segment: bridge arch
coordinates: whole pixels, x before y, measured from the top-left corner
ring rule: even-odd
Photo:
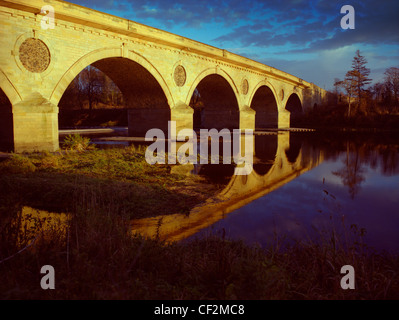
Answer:
[[[286,104],[285,109],[290,112],[290,122],[291,126],[296,125],[303,114],[303,107],[302,102],[300,98],[297,93],[293,92],[289,97],[287,100]]]
[[[194,81],[190,88],[186,101],[186,105],[191,105],[194,109],[194,128],[205,128],[209,129],[214,128],[219,130],[224,128],[231,129],[238,129],[240,125],[240,98],[238,90],[233,80],[224,70],[217,68],[209,68],[200,73]],[[200,96],[201,104],[198,106],[193,105],[192,99],[195,92]]]
[[[21,96],[17,90],[2,70],[0,70],[0,87],[9,100],[12,105],[13,105],[21,101],[23,101],[22,100]]]
[[[225,79],[230,85],[232,89],[233,90],[237,100],[238,103],[239,99],[239,91],[234,81],[228,73],[222,69],[213,67],[204,70],[200,73],[198,74],[190,88],[185,101],[186,105],[189,105],[191,99],[193,95],[195,90],[200,82],[206,77],[210,75],[216,74],[219,75]]]
[[[162,89],[168,101],[169,106],[173,106],[174,102],[173,97],[164,79],[157,69],[145,58],[139,54],[131,50],[125,50],[128,51],[124,54],[121,47],[108,48],[98,49],[91,52],[82,57],[71,66],[58,82],[51,95],[50,101],[57,105],[67,87],[78,74],[86,67],[94,63],[103,59],[120,57],[121,58],[126,58],[140,65],[150,73],[155,78]]]
[[[158,71],[147,59],[131,50],[124,50],[124,48],[118,47],[114,48],[106,48],[96,50],[84,56],[74,63],[71,67],[62,77],[55,88],[50,99],[54,104],[58,104],[63,94],[68,86],[79,73],[88,66],[91,65],[103,72],[118,86],[124,97],[128,109],[129,135],[134,136],[144,136],[149,129],[158,128],[166,132],[168,128],[168,122],[171,118],[171,107],[174,103],[172,95],[163,77]]]
[[[256,111],[255,120],[255,129],[276,128],[278,127],[278,113],[279,107],[276,92],[273,86],[268,82],[263,80],[257,84],[252,93],[249,102],[251,108]]]

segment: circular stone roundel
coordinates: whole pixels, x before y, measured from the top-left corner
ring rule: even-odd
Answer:
[[[19,52],[19,58],[23,66],[29,71],[35,73],[40,73],[45,71],[48,67],[50,63],[50,52],[48,48],[44,42],[38,39],[32,38],[28,38],[20,45]]]
[[[244,79],[242,82],[241,86],[241,90],[244,95],[246,95],[248,92],[249,88],[249,84],[247,79]]]
[[[181,87],[185,84],[186,78],[186,72],[183,66],[179,65],[175,68],[174,73],[174,80],[177,86]]]

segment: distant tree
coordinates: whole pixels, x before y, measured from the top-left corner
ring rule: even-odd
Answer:
[[[341,88],[339,84],[340,83],[340,79],[338,78],[334,78],[334,89],[333,94],[334,94],[336,99],[335,103],[337,104],[337,103],[341,102]]]
[[[354,90],[353,91],[353,97],[357,98],[358,104],[356,105],[360,106],[361,104],[364,89],[365,85],[370,84],[372,79],[368,78],[370,73],[370,69],[366,68],[367,61],[365,57],[361,55],[359,50],[357,50],[352,62],[352,69],[346,73],[345,80],[349,81]]]
[[[83,110],[88,104],[90,112],[96,104],[101,103],[110,106],[123,106],[124,104],[123,96],[117,85],[104,73],[98,69],[92,66],[88,66],[79,73],[69,85],[62,98],[60,104],[63,108],[74,109],[78,108]]]
[[[103,89],[104,78],[99,70],[95,68],[90,65],[83,70],[79,75],[79,88],[87,100],[88,102],[90,112],[92,111],[94,103],[98,102],[101,95],[102,87]]]
[[[375,83],[370,89],[372,93],[374,99],[376,103],[378,103],[382,102],[383,98],[384,88],[384,84],[379,82],[377,83]]]
[[[344,89],[344,90],[346,93],[347,98],[348,102],[348,109],[347,116],[350,117],[351,115],[351,109],[352,97],[353,97],[356,86],[354,85],[356,84],[354,80],[350,78],[347,77],[343,80],[336,79],[334,85],[335,87]]]
[[[387,90],[388,90],[392,93],[393,97],[393,105],[397,106],[398,105],[399,91],[399,68],[393,67],[386,69],[385,73],[385,83]]]

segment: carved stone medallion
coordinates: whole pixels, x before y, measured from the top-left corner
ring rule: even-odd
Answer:
[[[241,86],[241,90],[242,94],[246,95],[248,93],[249,89],[249,84],[247,79],[243,79]]]
[[[29,71],[33,73],[41,73],[45,71],[48,67],[50,63],[50,52],[48,48],[44,42],[39,39],[32,38],[28,38],[20,45],[19,50],[19,58],[23,66]]]
[[[185,84],[186,80],[186,72],[183,66],[179,65],[175,68],[174,73],[174,80],[176,84],[178,87],[182,87]]]

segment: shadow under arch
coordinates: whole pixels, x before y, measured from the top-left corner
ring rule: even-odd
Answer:
[[[296,93],[292,93],[287,100],[285,109],[290,112],[290,125],[291,127],[297,125],[303,114],[303,112],[302,103],[299,97]]]
[[[144,136],[149,129],[158,128],[162,130],[166,133],[168,129],[168,122],[171,118],[171,113],[170,106],[173,105],[173,99],[168,87],[162,76],[150,62],[143,57],[129,50],[122,56],[121,48],[116,48],[100,49],[86,55],[76,62],[63,76],[54,90],[50,99],[57,105],[66,89],[66,88],[83,69],[90,65],[98,69],[108,76],[118,87],[122,93],[128,109],[129,136]]]
[[[194,127],[197,129],[210,129],[214,128],[219,130],[225,128],[230,129],[239,129],[240,116],[238,100],[239,94],[237,89],[232,79],[227,73],[220,69],[210,68],[199,74],[190,89],[187,97],[186,104],[192,106],[194,110]],[[195,104],[193,101],[194,94],[197,94],[199,103]]]
[[[285,154],[289,163],[294,164],[297,160],[299,155],[302,148],[303,142],[303,138],[299,135],[294,132],[291,132],[289,136],[289,147],[285,150]]]
[[[0,88],[0,151],[10,152],[14,150],[14,142],[13,121],[12,104],[2,88]]]
[[[202,176],[208,181],[215,184],[222,185],[227,185],[230,181],[234,174],[236,165],[234,164],[200,164],[196,166],[197,174]]]
[[[14,135],[13,114],[13,110],[12,106],[23,100],[17,90],[6,75],[1,69],[0,71],[0,150],[8,152],[10,151],[14,151]]]
[[[254,161],[253,168],[255,172],[261,176],[263,176],[267,174],[275,163],[277,153],[278,145],[278,138],[276,134],[266,135],[254,135]]]
[[[278,128],[278,106],[276,96],[272,86],[263,80],[262,82],[257,85],[254,91],[250,100],[250,107],[256,111],[255,120],[255,130],[270,128]]]

